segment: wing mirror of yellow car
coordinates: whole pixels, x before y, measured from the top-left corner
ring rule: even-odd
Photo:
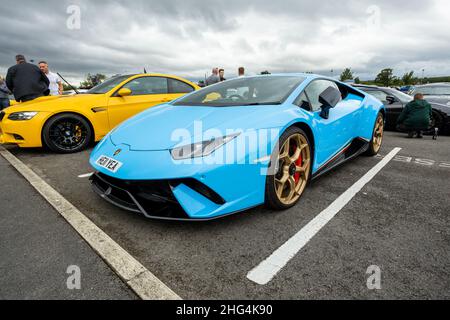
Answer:
[[[117,95],[121,97],[124,97],[129,96],[133,93],[132,92],[130,89],[126,88],[122,88],[118,91]]]

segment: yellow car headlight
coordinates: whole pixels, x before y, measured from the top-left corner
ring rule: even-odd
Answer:
[[[39,112],[17,112],[9,115],[8,119],[10,120],[17,121],[24,121],[33,119],[38,113]]]

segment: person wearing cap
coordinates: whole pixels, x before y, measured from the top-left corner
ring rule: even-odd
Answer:
[[[49,85],[50,83],[47,77],[36,65],[28,63],[23,55],[16,55],[16,65],[9,68],[6,77],[6,85],[13,94],[17,102],[25,102],[33,100],[39,97],[49,95]]]

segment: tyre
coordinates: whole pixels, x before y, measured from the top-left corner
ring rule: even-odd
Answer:
[[[312,147],[305,132],[299,128],[295,127],[291,127],[280,137],[279,144],[280,148],[276,148],[277,152],[272,155],[271,164],[276,166],[275,174],[268,174],[266,181],[265,201],[267,207],[277,210],[284,210],[293,207],[300,199],[310,179],[311,174],[312,160],[311,156],[312,152]]]
[[[81,151],[85,149],[89,146],[92,136],[92,130],[90,124],[82,117],[75,114],[64,113],[55,116],[48,120],[44,126],[42,134],[43,144],[48,148],[54,152],[61,153],[73,153]]]
[[[372,138],[369,144],[369,148],[368,149],[365,153],[364,155],[369,156],[373,156],[377,155],[382,146],[384,134],[384,124],[385,126],[383,114],[380,112],[377,117],[375,124]]]
[[[444,120],[442,115],[439,113],[435,111],[433,111],[432,114],[433,116],[432,123],[431,127],[440,129],[439,130],[439,133],[444,133],[445,129],[443,123],[444,125]]]

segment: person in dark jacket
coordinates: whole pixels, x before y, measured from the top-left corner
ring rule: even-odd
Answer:
[[[407,104],[399,117],[397,122],[399,131],[404,131],[408,132],[408,137],[412,139],[416,133],[418,138],[423,138],[422,133],[423,130],[427,130],[430,126],[430,124],[432,117],[432,108],[430,104],[425,100],[423,94],[418,93],[414,96],[414,100]]]
[[[3,78],[0,75],[0,111],[10,106],[10,102],[9,98],[10,92],[6,85],[6,84]]]
[[[27,63],[23,55],[16,55],[16,65],[8,69],[6,80],[6,85],[13,94],[17,102],[24,102],[33,100],[39,97],[44,96],[49,94],[49,81],[46,75],[34,64]]]

